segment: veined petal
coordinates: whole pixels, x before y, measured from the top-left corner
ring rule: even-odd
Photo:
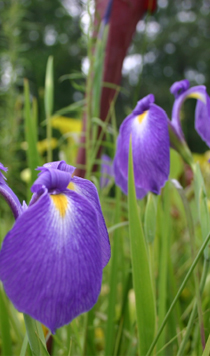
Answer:
[[[30,315],[44,324],[54,332],[59,327],[69,322],[78,315],[90,309],[96,302],[100,291],[102,275],[101,250],[101,244],[97,221],[97,214],[91,203],[87,199],[73,191],[67,190],[59,194],[49,195],[46,188],[44,193],[19,217],[14,226],[4,239],[0,256],[0,278],[3,282],[6,293],[18,310]]]
[[[81,196],[85,197],[89,202],[94,207],[97,214],[98,226],[99,231],[100,235],[101,244],[102,258],[102,267],[104,268],[108,262],[110,258],[111,253],[110,246],[109,238],[107,230],[103,216],[100,203],[98,196],[97,190],[93,183],[92,182],[82,178],[75,176],[72,179],[68,188],[74,191]]]
[[[141,110],[138,114],[134,109],[135,115],[133,113],[126,118],[121,127],[117,146],[117,150],[115,158],[115,176],[117,184],[123,181],[123,177],[128,181],[128,163],[129,145],[130,135],[132,138],[132,144],[134,168],[135,187],[140,189],[140,195],[146,194],[146,192],[151,191],[158,194],[168,178],[169,172],[169,138],[166,113],[159,107],[153,103],[153,97],[151,97],[151,104],[148,103],[147,109],[143,113]],[[124,181],[124,190],[128,191]],[[120,171],[116,176],[116,170]],[[143,99],[146,100],[149,96]]]

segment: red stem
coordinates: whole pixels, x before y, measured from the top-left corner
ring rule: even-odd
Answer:
[[[122,65],[136,28],[137,23],[149,8],[152,13],[156,8],[156,0],[114,0],[110,20],[110,25],[106,49],[103,81],[119,85],[121,78]],[[100,115],[101,120],[105,121],[112,101],[117,90],[103,87],[101,96]],[[95,26],[98,24],[98,20],[103,18],[109,0],[96,0]],[[77,165],[85,165],[86,161],[85,147],[84,147],[80,147],[78,152],[77,161]],[[86,117],[84,113],[83,120],[83,124],[81,142],[84,146],[85,142],[86,121]],[[77,168],[75,174],[82,177],[85,177],[85,169]],[[97,158],[101,156],[102,147],[100,147],[97,154]],[[99,128],[98,137],[101,131]]]

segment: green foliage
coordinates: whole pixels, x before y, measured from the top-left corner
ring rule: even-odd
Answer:
[[[88,110],[87,168],[88,174],[97,187],[112,246],[112,257],[104,272],[101,294],[96,305],[88,314],[80,316],[51,335],[44,328],[44,335],[40,324],[27,316],[23,317],[12,305],[0,285],[0,355],[5,356],[12,355],[31,356],[31,349],[34,355],[47,355],[46,340],[52,339],[52,356],[63,355],[120,355],[124,356],[161,355],[207,355],[210,349],[208,328],[210,315],[209,286],[209,196],[210,184],[209,173],[205,174],[198,165],[193,165],[194,182],[188,182],[186,165],[180,156],[172,150],[170,177],[182,183],[181,196],[169,181],[158,199],[151,192],[146,199],[136,202],[133,174],[131,149],[129,164],[129,201],[110,180],[110,185],[101,190],[99,181],[100,172],[91,173],[94,163],[101,164],[101,159],[95,160],[104,133],[108,133],[103,144],[110,156],[114,157],[117,134],[116,117],[119,123],[130,111],[134,100],[151,92],[155,94],[157,104],[165,108],[169,117],[173,101],[169,88],[173,82],[187,76],[193,86],[204,81],[209,86],[209,6],[204,0],[200,3],[193,0],[186,2],[159,1],[160,7],[155,14],[140,22],[129,54],[144,54],[144,66],[141,74],[135,66],[133,78],[131,73],[123,78],[124,90],[120,92],[115,111],[113,102],[110,106],[111,125],[98,118],[105,44],[107,33],[97,43],[97,55],[93,55],[90,31],[87,37],[81,35],[79,20],[82,8],[76,1],[77,15],[71,15],[59,0],[10,1],[0,1],[1,38],[0,45],[0,85],[2,89],[0,97],[0,161],[9,166],[8,183],[22,200],[26,198],[26,183],[19,178],[23,168],[30,168],[32,175],[31,182],[37,177],[34,168],[47,160],[64,158],[65,154],[68,160],[73,150],[70,133],[63,134],[51,129],[52,114],[70,116],[76,119],[80,118],[84,110]],[[205,150],[205,145],[200,146],[200,141],[195,142],[192,114],[193,102],[189,101],[183,113],[186,137],[191,148],[196,151]],[[1,243],[14,222],[6,204],[0,198],[0,239]],[[84,98],[86,74],[81,73],[81,62],[86,57],[86,44],[94,66],[90,71],[86,91],[88,95]],[[37,143],[46,137],[47,124],[48,156],[38,153]],[[200,334],[200,329],[208,340],[203,352]],[[58,140],[57,148],[53,150],[50,144],[52,136]],[[190,235],[193,231],[193,255],[190,245]],[[100,126],[101,134],[97,141],[95,133]],[[192,277],[195,268],[201,280]],[[28,145],[25,151],[21,148]],[[65,141],[65,149],[61,146]]]

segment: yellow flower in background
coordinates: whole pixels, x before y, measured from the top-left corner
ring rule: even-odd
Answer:
[[[195,163],[199,163],[204,180],[207,191],[207,197],[210,197],[210,150],[207,150],[205,153],[201,154],[193,154],[193,159]],[[208,204],[209,210],[210,212],[210,204],[208,199]]]
[[[73,133],[79,134],[81,132],[82,126],[82,121],[78,119],[69,118],[61,116],[53,116],[51,119],[51,123],[53,128],[58,129],[62,134]]]
[[[46,151],[47,151],[49,143],[48,144],[48,139],[43,139],[45,140],[39,141],[37,143],[37,148],[39,153],[42,154]],[[50,146],[52,150],[56,148],[58,145],[58,140],[55,138],[51,138]]]
[[[66,161],[67,159],[73,165],[75,164],[77,153],[79,142],[80,135],[82,130],[82,121],[79,119],[69,118],[61,116],[53,116],[51,119],[51,123],[52,127],[60,131],[61,134],[64,135],[67,141],[67,145],[63,145],[62,148]]]
[[[37,148],[39,153],[42,154],[46,151],[47,151],[48,145],[48,139],[43,139],[45,140],[38,141],[37,144]],[[50,146],[53,150],[54,149],[58,146],[58,140],[55,138],[51,138]],[[22,149],[26,151],[28,148],[28,143],[25,141],[23,141],[20,146]]]
[[[58,147],[62,155],[62,159],[66,160],[70,162],[74,165],[76,159],[78,147],[80,141],[79,140],[82,128],[82,120],[79,119],[69,118],[61,116],[53,116],[51,119],[51,123],[52,127],[60,131],[61,135],[63,136],[64,140],[60,140],[53,137],[51,139],[50,146],[52,150]],[[45,151],[46,152],[49,144],[47,139],[45,139],[37,142],[37,147],[38,151],[42,156]],[[24,151],[28,149],[28,145],[25,141],[21,143],[21,147]],[[23,180],[26,181],[29,177],[25,178],[25,172]],[[64,142],[65,140],[65,144],[63,144]]]
[[[29,183],[31,179],[31,170],[29,168],[25,168],[25,169],[21,171],[20,176],[21,180],[27,183]]]
[[[193,154],[193,157],[195,162],[199,162],[202,165],[207,162],[208,163],[209,158],[210,160],[210,150],[208,150],[202,154]]]
[[[209,164],[210,156],[210,150],[206,151],[205,153],[201,154],[193,154],[194,163],[195,162],[199,162],[201,169],[204,173],[210,174],[210,162]]]

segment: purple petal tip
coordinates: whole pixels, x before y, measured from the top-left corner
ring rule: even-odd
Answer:
[[[151,104],[153,104],[155,100],[155,98],[153,94],[150,94],[148,95],[139,101],[138,102],[136,106],[133,111],[134,116],[135,115],[139,115],[142,114],[142,113],[150,108]]]
[[[178,81],[173,84],[170,88],[170,92],[174,95],[175,98],[177,98],[184,92],[189,88],[190,84],[188,80],[187,79],[183,79],[185,80]]]
[[[4,166],[0,161],[0,170],[4,170],[2,171],[7,172],[9,170],[7,169],[9,168],[5,167]]]

